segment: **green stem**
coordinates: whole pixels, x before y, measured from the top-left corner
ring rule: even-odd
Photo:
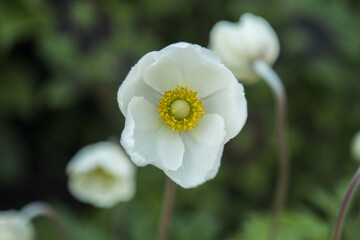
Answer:
[[[70,240],[69,234],[68,234],[61,221],[55,209],[49,204],[45,202],[32,202],[27,205],[20,211],[21,217],[25,219],[27,222],[36,217],[43,215],[48,217],[52,220],[63,240]]]
[[[343,227],[343,225],[347,210],[352,199],[353,195],[359,184],[360,180],[360,166],[357,171],[353,177],[350,183],[347,191],[342,202],[335,225],[333,235],[333,240],[340,240]]]
[[[266,81],[271,88],[274,94],[276,101],[277,109],[276,120],[277,118],[276,124],[278,144],[279,170],[275,189],[275,193],[273,203],[273,214],[271,226],[269,235],[269,239],[272,240],[276,239],[277,234],[279,226],[280,219],[285,205],[288,185],[289,171],[289,160],[287,143],[286,136],[286,109],[287,101],[285,89],[280,78],[279,77],[272,68],[268,66],[265,62],[261,61],[254,61],[253,66],[254,70]]]
[[[169,227],[171,218],[172,211],[174,199],[175,190],[176,186],[174,182],[169,178],[167,178],[166,186],[165,187],[164,200],[163,205],[162,216],[160,222],[158,234],[158,240],[167,240],[168,232]]]

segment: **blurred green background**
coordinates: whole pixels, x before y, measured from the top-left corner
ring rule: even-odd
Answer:
[[[140,240],[155,239],[162,201],[165,176],[160,170],[150,166],[138,169],[137,182],[137,193],[133,201],[105,210],[95,208],[77,201],[67,192],[67,181],[64,170],[71,157],[83,146],[113,137],[119,138],[124,124],[124,119],[117,106],[116,95],[119,85],[139,58],[150,51],[158,50],[174,42],[185,41],[207,47],[210,29],[219,20],[237,21],[244,12],[251,12],[268,20],[278,34],[281,45],[281,54],[274,68],[283,80],[288,94],[288,132],[292,167],[288,203],[279,239],[288,240],[316,240],[329,239],[336,214],[347,184],[359,165],[350,158],[350,140],[360,127],[360,2],[355,0],[337,1],[315,0],[311,1],[297,0],[284,1],[274,0],[217,1],[195,0],[108,0],[104,1],[34,0],[0,0],[0,210],[19,209],[31,201],[42,200],[52,203],[59,211],[74,239],[99,240],[112,240],[121,239]],[[220,170],[216,178],[194,189],[186,190],[178,188],[170,236],[171,240],[195,239],[200,240],[261,240],[266,238],[277,166],[274,129],[274,100],[269,88],[263,81],[245,88],[248,101],[249,117],[243,131],[226,145]],[[345,224],[344,240],[358,240],[360,233],[360,199],[357,195]],[[50,220],[40,217],[35,222],[38,240],[60,239]]]

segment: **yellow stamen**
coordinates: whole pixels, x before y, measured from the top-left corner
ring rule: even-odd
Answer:
[[[101,167],[97,167],[90,173],[92,174],[96,177],[99,177],[97,178],[109,181],[114,181],[117,179],[114,176],[107,172],[102,168]]]
[[[159,113],[162,117],[164,122],[169,125],[172,130],[179,131],[183,131],[187,129],[193,129],[203,115],[205,109],[202,105],[201,100],[196,97],[197,92],[194,92],[186,87],[181,86],[177,86],[174,90],[166,91],[165,93],[159,101]]]

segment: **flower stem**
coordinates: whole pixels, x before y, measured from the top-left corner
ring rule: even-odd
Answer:
[[[354,193],[358,186],[360,181],[360,166],[357,171],[353,177],[350,183],[347,191],[341,205],[335,225],[333,235],[333,240],[340,240],[341,235],[345,216],[350,203]]]
[[[162,216],[160,222],[158,234],[158,240],[167,240],[168,230],[171,218],[172,211],[174,199],[175,189],[176,186],[174,182],[169,178],[167,178],[166,186],[165,187],[164,200],[163,205]]]
[[[34,218],[43,215],[48,217],[52,220],[60,234],[62,239],[65,240],[70,240],[69,234],[68,234],[63,225],[56,211],[50,204],[43,202],[32,202],[25,206],[20,212],[21,216],[27,220],[25,221],[29,221]]]
[[[264,79],[271,88],[274,94],[276,101],[277,106],[276,123],[277,134],[278,142],[278,146],[279,168],[274,197],[273,204],[273,214],[269,237],[270,240],[275,240],[278,232],[280,218],[286,201],[287,190],[288,186],[289,170],[289,160],[287,143],[286,136],[286,108],[287,102],[286,93],[283,85],[281,80],[272,68],[268,66],[265,62],[256,60],[258,61],[254,61],[253,66],[254,70]]]

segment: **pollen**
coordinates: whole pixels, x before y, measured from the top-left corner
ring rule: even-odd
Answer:
[[[191,90],[190,91],[188,87],[178,86],[172,90],[166,91],[162,97],[159,101],[159,113],[164,121],[172,130],[177,131],[183,131],[189,129],[193,129],[200,120],[199,119],[203,116],[205,108],[203,107],[200,99],[196,97],[197,93]]]
[[[116,181],[116,177],[115,177],[111,174],[107,172],[102,168],[101,167],[97,167],[91,172],[92,176],[93,176],[103,180],[112,181]]]

